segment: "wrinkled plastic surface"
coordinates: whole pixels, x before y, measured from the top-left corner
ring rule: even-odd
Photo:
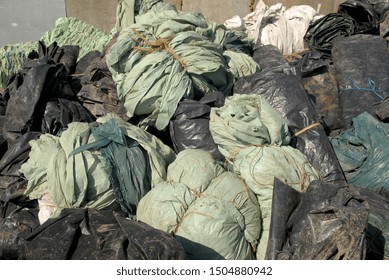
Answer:
[[[359,34],[346,38],[339,38],[334,41],[334,45],[332,51],[332,56],[334,64],[340,92],[339,97],[342,115],[343,130],[350,128],[352,118],[364,112],[374,115],[376,105],[388,96],[389,88],[389,57],[387,41],[379,36]]]
[[[351,187],[345,187],[329,184],[323,184],[318,181],[312,182],[305,193],[298,193],[287,185],[276,179],[274,189],[269,244],[267,250],[266,258],[273,260],[358,260],[365,259],[366,253],[366,240],[365,231],[368,225],[369,203],[361,197],[357,190]]]
[[[120,203],[122,210],[128,214],[132,215],[136,215],[136,207],[139,201],[151,188],[151,170],[148,156],[145,150],[140,146],[138,142],[124,135],[122,131],[115,120],[112,119],[100,125],[91,126],[91,130],[95,140],[95,142],[79,147],[70,154],[73,155],[85,150],[100,150],[108,164],[109,172],[109,177],[116,200]]]
[[[170,235],[139,222],[128,220],[123,214],[110,211],[100,211],[93,209],[65,209],[58,218],[49,220],[45,223],[33,231],[30,235],[25,238],[24,244],[20,259],[35,260],[166,260],[179,259],[183,260],[187,259],[185,252],[180,244]]]
[[[261,63],[262,57],[267,58],[269,48],[263,48],[259,46],[255,49],[254,58],[258,63],[262,71],[251,76],[238,79],[234,87],[234,94],[240,93],[244,94],[253,93],[263,96],[272,106],[285,120],[290,130],[292,135],[313,124],[321,122],[311,101],[308,96],[300,80],[292,73],[290,69],[284,67],[283,57],[279,51],[277,56],[277,50],[270,48],[271,59],[265,59],[267,64],[265,68]],[[324,129],[322,126],[317,126],[292,139],[291,145],[303,153],[307,158],[309,163],[313,165],[319,172],[325,182],[332,182],[340,184],[345,179],[338,161]]]
[[[366,112],[353,119],[353,123],[352,127],[336,137],[331,139],[335,152],[344,171],[349,184],[361,186],[374,190],[382,188],[389,190],[389,174],[387,166],[389,155],[389,141],[387,135],[389,135],[389,124],[381,122]]]
[[[375,34],[378,32],[379,22],[379,17],[373,5],[367,1],[349,0],[339,4],[338,12],[346,15],[354,19],[356,23],[356,33],[364,33]]]
[[[220,107],[224,105],[224,100],[225,98],[223,94],[219,92],[214,92],[206,95],[198,101],[192,100],[184,100],[179,103],[176,111],[170,123],[170,135],[176,152],[178,153],[186,149],[202,149],[210,152],[215,159],[219,161],[223,161],[224,157],[219,151],[218,148],[213,139],[209,127],[209,115],[212,107]]]
[[[64,57],[63,50],[54,44],[47,47],[42,43],[40,43],[39,54],[39,59],[29,59],[25,64],[23,69],[14,78],[11,83],[4,92],[9,95],[5,114],[6,120],[3,127],[3,137],[8,141],[12,141],[29,131],[47,132],[56,133],[65,128],[68,123],[75,120],[82,121],[92,121],[93,118],[86,110],[76,103],[71,104],[66,101],[57,101],[58,104],[48,102],[56,100],[59,98],[76,101],[75,96],[68,82],[68,73],[64,64],[58,62]],[[73,67],[71,63],[68,64],[69,69]]]
[[[356,34],[356,22],[351,18],[341,13],[330,13],[310,25],[304,37],[305,42],[309,48],[317,50],[323,52],[326,56],[331,56],[331,51],[333,44],[333,40],[338,37],[347,37]]]
[[[386,123],[389,122],[389,99],[387,96],[376,108],[375,113],[381,121],[386,122]]]
[[[19,259],[24,241],[23,238],[27,237],[31,232],[39,226],[39,221],[37,217],[37,210],[31,205],[19,206],[10,202],[8,203],[0,202],[0,260],[15,260]]]

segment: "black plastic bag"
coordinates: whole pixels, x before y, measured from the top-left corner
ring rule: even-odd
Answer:
[[[266,259],[301,260],[360,260],[366,258],[366,240],[365,231],[368,225],[368,219],[369,211],[368,202],[361,197],[357,190],[351,187],[342,187],[330,184],[322,184],[318,181],[312,182],[305,193],[300,193],[276,179],[273,191],[273,199],[269,241],[266,255]]]
[[[40,43],[39,52],[40,56],[39,59],[31,59],[27,61],[22,69],[13,80],[12,84],[7,89],[9,96],[5,113],[6,121],[3,128],[4,138],[9,141],[12,141],[23,134],[30,131],[41,131],[42,121],[46,106],[47,101],[53,98],[62,98],[72,100],[77,100],[71,89],[69,84],[66,70],[64,65],[58,62],[63,54],[55,43],[47,48],[43,43]]]
[[[28,141],[37,139],[42,134],[39,132],[29,132],[16,139],[13,143],[8,149],[0,161],[0,201],[5,201],[5,202],[18,199],[22,197],[27,184],[25,179],[21,173],[20,170],[21,165],[28,160],[31,148]]]
[[[0,260],[15,260],[19,258],[24,240],[23,238],[27,237],[31,232],[39,226],[38,211],[34,205],[28,205],[31,207],[23,206],[18,206],[13,203],[4,203],[0,202]]]
[[[389,57],[387,41],[379,36],[359,34],[345,38],[338,38],[334,41],[334,45],[332,51],[332,56],[339,88],[339,100],[341,108],[342,130],[345,130],[351,127],[352,118],[357,116],[364,112],[374,115],[377,106],[384,98],[388,96],[389,88]]]
[[[83,73],[79,74],[81,88],[77,94],[83,105],[97,118],[105,115],[105,114],[113,112],[125,120],[129,120],[127,113],[122,101],[118,98],[115,82],[113,81],[111,71],[110,73],[104,57],[96,57],[85,70]],[[90,58],[97,54],[90,53]],[[77,70],[78,71],[82,70],[80,66]]]
[[[321,18],[310,25],[304,37],[305,42],[309,48],[323,52],[326,56],[330,57],[332,48],[333,40],[338,37],[347,37],[356,34],[356,21],[342,13],[330,13]]]
[[[272,68],[270,63],[265,69],[261,64],[262,58],[266,58],[268,55],[265,48],[258,47],[255,51],[255,58],[262,71],[253,75],[238,79],[234,88],[234,93],[247,94],[254,93],[263,95],[276,110],[283,116],[291,131],[292,136],[306,129],[304,133],[293,138],[292,145],[303,153],[311,164],[317,169],[325,182],[330,182],[340,184],[345,184],[344,176],[335,154],[313,105],[306,92],[300,80],[294,75],[290,69],[280,68],[280,62],[283,58],[282,54],[278,50],[278,59],[274,58],[276,70]],[[270,49],[274,57],[275,49]]]
[[[221,92],[213,92],[202,97],[199,101],[186,99],[180,102],[174,115],[170,122],[170,134],[174,147],[175,152],[178,153],[186,149],[202,149],[211,153],[215,160],[220,161],[224,161],[223,155],[219,152],[218,148],[213,139],[209,129],[210,112],[212,107],[223,107],[225,98]]]
[[[379,16],[376,11],[373,5],[367,1],[349,0],[340,4],[338,8],[338,13],[342,13],[354,19],[356,23],[356,33],[361,34],[359,33],[370,34],[377,34],[379,30]]]
[[[80,260],[160,260],[187,259],[186,253],[181,245],[176,241],[172,235],[153,228],[143,223],[127,219],[122,213],[118,213],[106,210],[84,209],[64,209],[59,218],[54,218],[50,219],[32,232],[25,240],[20,259],[37,260],[63,260],[67,259]]]

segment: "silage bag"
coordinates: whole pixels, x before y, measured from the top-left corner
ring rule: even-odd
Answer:
[[[261,227],[259,206],[255,196],[243,181],[234,173],[225,171],[221,166],[217,164],[208,151],[187,149],[179,153],[176,159],[168,168],[166,181],[160,183],[141,199],[137,212],[137,219],[166,232],[173,234],[183,246],[190,259],[255,259],[254,249],[258,241]]]
[[[89,208],[104,209],[108,207],[115,207],[116,200],[129,214],[135,214],[136,205],[141,197],[150,190],[152,186],[166,178],[166,165],[174,160],[173,151],[147,132],[112,115],[98,119],[96,126],[100,124],[101,131],[96,133],[87,123],[72,122],[69,127],[60,137],[47,134],[42,135],[39,139],[30,142],[31,150],[28,161],[22,165],[21,170],[27,179],[28,183],[25,195],[31,199],[38,199],[41,205],[40,218],[41,223],[50,217],[58,216],[61,210],[67,208]],[[148,175],[150,179],[149,182],[143,182]],[[121,144],[124,148],[113,147]],[[150,169],[151,175],[146,171]],[[109,126],[102,129],[104,125]]]
[[[291,139],[287,125],[279,113],[261,96],[253,94],[235,95],[227,98],[224,106],[220,108],[211,108],[210,130],[214,140],[221,152],[226,158],[232,171],[239,175],[244,179],[248,186],[257,196],[261,209],[262,233],[257,252],[257,258],[262,260],[265,256],[269,229],[274,179],[276,178],[288,184],[295,189],[301,192],[305,190],[310,182],[320,177],[317,170],[310,164],[305,156],[298,150],[288,145]]]

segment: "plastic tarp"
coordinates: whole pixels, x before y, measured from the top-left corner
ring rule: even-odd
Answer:
[[[234,173],[225,171],[221,166],[216,163],[209,152],[198,150],[187,149],[179,153],[176,159],[168,168],[167,181],[160,183],[142,198],[138,206],[137,219],[159,229],[174,235],[177,241],[181,243],[190,259],[227,259],[231,260],[238,259],[255,259],[254,247],[256,247],[260,234],[261,227],[259,206],[255,196],[243,181]]]
[[[341,116],[343,124],[342,130],[350,128],[352,118],[357,116],[363,112],[367,112],[373,115],[376,109],[376,105],[388,96],[389,88],[389,65],[387,62],[389,58],[388,48],[386,40],[378,36],[372,35],[359,34],[346,38],[337,38],[334,42],[332,52],[332,56],[335,68],[338,85],[340,91],[339,95],[339,99],[341,110]]]
[[[257,3],[254,11],[243,18],[244,27],[249,37],[254,39],[255,42],[265,45],[271,44],[277,47],[284,54],[288,54],[298,52],[305,49],[304,40],[304,36],[310,24],[316,20],[319,16],[315,9],[308,5],[298,5],[287,8],[282,3],[278,3],[269,7],[262,0]]]
[[[201,13],[181,13],[171,10],[165,10],[160,12],[150,11],[145,14],[138,16],[135,24],[121,32],[116,42],[109,50],[107,56],[107,63],[117,87],[118,95],[124,102],[129,117],[144,115],[148,116],[139,124],[143,127],[153,126],[160,130],[164,130],[176,110],[179,101],[183,99],[199,99],[207,93],[217,90],[222,92],[226,95],[230,94],[234,80],[233,76],[228,65],[227,58],[223,55],[226,47],[233,51],[238,48],[247,48],[248,44],[243,38],[219,25],[208,21]],[[238,47],[233,41],[239,42]],[[246,56],[246,61],[251,59]]]
[[[318,181],[313,181],[304,193],[300,193],[289,186],[276,179],[274,187],[270,236],[266,259],[273,260],[358,260],[365,259],[367,247],[367,241],[365,233],[368,226],[369,212],[369,202],[361,196],[357,189],[352,187],[329,184],[323,184]]]
[[[98,139],[93,135],[91,127],[86,123],[72,122],[69,127],[60,137],[47,134],[42,135],[38,140],[30,142],[31,148],[28,161],[22,165],[21,170],[27,179],[28,183],[25,195],[31,199],[41,200],[42,204],[41,210],[45,204],[49,211],[42,210],[40,219],[41,223],[50,217],[57,216],[63,208],[89,208],[104,209],[108,207],[116,207],[116,200],[120,203],[131,201],[135,204],[139,196],[135,197],[139,192],[143,195],[147,191],[146,186],[136,181],[131,185],[125,186],[131,190],[124,189],[124,183],[131,180],[122,176],[125,172],[135,180],[147,170],[128,170],[135,160],[118,164],[107,159],[99,148],[99,144],[108,145],[113,139]],[[166,166],[174,160],[174,154],[172,150],[163,144],[157,139],[143,130],[126,122],[115,116],[109,115],[98,120],[99,123],[113,122],[117,125],[116,132],[120,132],[137,142],[147,153],[150,162],[152,186],[166,178]],[[115,191],[110,177],[123,179],[119,185],[116,181]],[[128,155],[127,151],[119,158],[123,160]],[[92,149],[84,149],[90,145]],[[120,197],[115,196],[120,191]],[[111,138],[115,137],[112,132]],[[136,184],[140,184],[138,189]],[[129,203],[126,207],[130,208]],[[142,177],[141,181],[146,179]]]
[[[178,153],[186,149],[202,149],[211,153],[215,160],[220,162],[224,161],[224,157],[219,151],[212,137],[209,127],[210,112],[212,107],[220,107],[224,105],[225,96],[220,92],[212,92],[203,97],[199,101],[193,100],[184,100],[180,102],[174,115],[170,122],[170,136],[174,146],[174,150]]]
[[[333,147],[346,176],[348,182],[353,185],[362,186],[374,190],[381,188],[389,189],[389,174],[387,166],[389,155],[388,142],[389,124],[382,123],[366,112],[353,119],[352,127],[336,137],[332,138],[331,141]]]
[[[257,259],[263,259],[265,255],[269,230],[272,199],[272,191],[274,179],[277,178],[300,191],[304,191],[311,181],[319,179],[319,174],[302,153],[289,145],[291,138],[287,124],[279,113],[262,96],[254,94],[236,94],[227,98],[224,106],[220,108],[211,108],[210,129],[215,142],[229,163],[232,171],[241,176],[250,188],[257,196],[261,209],[262,233],[257,252]]]
[[[51,219],[23,238],[23,244],[19,259],[26,260],[178,260],[186,260],[187,257],[181,245],[175,240],[173,236],[142,223],[127,219],[123,213],[117,212],[92,209],[65,209],[58,218]]]
[[[319,172],[322,179],[326,182],[340,184],[345,181],[344,176],[338,161],[324,129],[320,124],[320,120],[315,110],[313,103],[309,98],[299,78],[293,74],[292,70],[288,65],[279,50],[273,46],[256,46],[253,56],[261,68],[260,72],[250,76],[238,79],[234,87],[234,94],[246,93],[259,95],[264,97],[283,118],[286,122],[292,135],[297,135],[291,140],[291,145],[303,153],[307,158],[309,163],[313,165]],[[263,61],[266,65],[262,64]]]

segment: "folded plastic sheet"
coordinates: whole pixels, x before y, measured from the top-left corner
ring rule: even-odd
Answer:
[[[317,181],[312,182],[304,193],[299,193],[281,181],[276,180],[273,190],[273,200],[269,242],[267,248],[266,259],[273,260],[360,260],[365,259],[367,247],[365,232],[368,226],[369,212],[369,204],[355,188],[321,183]]]
[[[263,71],[250,76],[238,79],[233,90],[234,94],[257,94],[263,96],[272,106],[285,120],[290,130],[292,135],[304,131],[302,134],[298,134],[291,140],[291,145],[303,153],[307,158],[309,163],[313,165],[325,182],[330,182],[338,184],[345,183],[345,179],[338,161],[324,129],[320,124],[320,120],[311,101],[308,96],[300,80],[293,73],[290,67],[285,67],[287,64],[279,50],[272,46],[257,46],[253,56]],[[261,61],[266,62],[266,66],[262,65]]]
[[[177,259],[182,260],[188,259],[181,245],[176,241],[172,235],[153,228],[143,223],[134,221],[127,219],[123,213],[90,209],[65,209],[58,218],[49,220],[23,239],[23,247],[18,259],[35,260],[173,260]]]
[[[338,38],[334,41],[334,45],[332,51],[332,56],[339,88],[339,99],[341,110],[341,117],[343,125],[342,130],[349,129],[353,118],[364,112],[374,115],[377,106],[382,100],[388,96],[389,88],[389,57],[387,41],[379,36],[371,35],[359,34],[346,38]]]
[[[170,135],[176,152],[178,153],[186,149],[202,149],[210,152],[216,161],[223,161],[224,159],[223,155],[219,152],[218,148],[213,139],[209,127],[209,116],[212,107],[219,107],[223,106],[225,97],[221,92],[214,92],[206,95],[198,101],[192,100],[184,100],[179,103],[176,111],[170,123]]]

